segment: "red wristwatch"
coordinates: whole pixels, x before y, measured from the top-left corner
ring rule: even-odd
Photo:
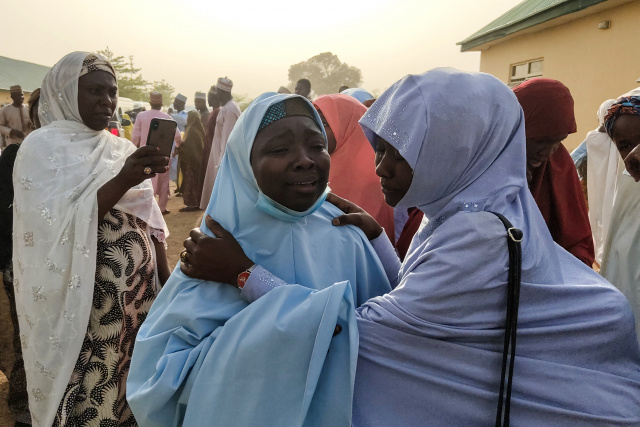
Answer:
[[[237,287],[242,290],[244,286],[249,277],[252,272],[257,266],[257,264],[254,264],[246,270],[241,273],[237,276]]]

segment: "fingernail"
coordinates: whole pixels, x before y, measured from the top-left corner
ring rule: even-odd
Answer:
[[[337,218],[335,218],[332,220],[332,224],[335,225],[339,225],[340,223],[339,219]]]

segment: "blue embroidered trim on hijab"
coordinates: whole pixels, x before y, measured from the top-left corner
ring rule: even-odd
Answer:
[[[259,132],[269,125],[283,118],[293,116],[302,116],[311,118],[321,130],[323,127],[317,120],[309,104],[304,102],[301,98],[289,98],[272,105],[268,108],[259,126],[258,131]]]

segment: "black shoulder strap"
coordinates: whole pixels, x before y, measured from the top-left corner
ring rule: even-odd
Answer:
[[[522,231],[514,227],[507,218],[498,213],[492,212],[501,220],[507,231],[507,238],[509,254],[509,264],[506,319],[505,326],[505,334],[501,375],[499,398],[495,426],[498,427],[502,426],[509,427],[510,403],[515,357],[517,324],[521,278],[521,243],[523,236]],[[504,396],[505,382],[505,378],[509,356],[510,352],[510,360],[506,390],[506,396]]]

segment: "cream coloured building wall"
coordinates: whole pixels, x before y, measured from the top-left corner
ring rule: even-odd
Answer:
[[[640,1],[636,0],[604,11],[599,12],[553,27],[507,39],[486,49],[482,47],[480,71],[492,74],[508,84],[511,65],[538,58],[544,58],[544,66],[543,77],[559,80],[569,88],[575,101],[575,112],[577,124],[577,133],[569,136],[564,143],[570,151],[581,143],[587,132],[596,128],[598,123],[596,111],[604,100],[616,97],[640,85],[636,81],[640,76]],[[611,21],[611,28],[604,30],[598,29],[598,22]]]

